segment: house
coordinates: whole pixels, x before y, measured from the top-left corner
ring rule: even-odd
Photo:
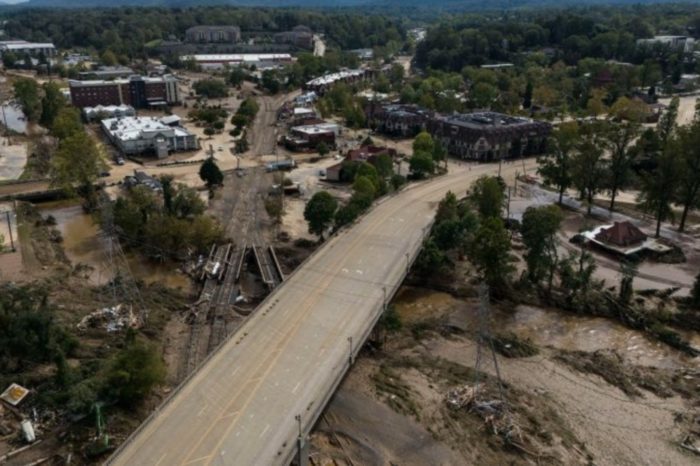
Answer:
[[[145,186],[155,192],[162,192],[162,185],[159,180],[153,177],[142,171],[134,170],[134,176],[125,176],[124,183],[127,188],[131,188],[137,186]]]
[[[74,80],[69,80],[69,88],[73,105],[80,108],[86,107],[118,105],[129,105],[135,108],[163,107],[169,105],[176,105],[180,103],[180,98],[177,79],[172,75],[167,75],[160,77],[146,77],[135,75],[127,79],[107,80],[88,80],[84,81]]]
[[[218,44],[216,43],[230,44],[240,42],[241,36],[241,31],[239,27],[235,26],[211,26],[203,25],[201,26],[195,26],[186,30],[185,36],[188,43],[209,43]]]
[[[336,124],[323,122],[314,124],[291,127],[288,135],[284,137],[284,142],[287,147],[292,150],[314,150],[319,143],[323,142],[330,147],[335,147],[336,138],[340,133],[340,126]]]
[[[621,222],[615,222],[611,225],[603,225],[589,231],[582,232],[581,236],[590,244],[612,254],[625,257],[635,256],[646,251],[661,254],[669,252],[671,248],[659,242],[655,238],[650,238],[637,227],[627,220]]]
[[[154,117],[126,117],[124,118],[113,118],[102,120],[101,125],[104,132],[117,149],[123,154],[130,155],[149,153],[155,154],[159,159],[167,157],[170,152],[195,150],[199,148],[199,143],[196,136],[180,126],[170,126],[161,119]],[[173,122],[165,117],[166,122]]]
[[[397,153],[395,149],[384,147],[380,147],[372,145],[366,145],[359,148],[348,151],[343,162],[331,166],[326,169],[325,179],[328,181],[334,181],[338,182],[343,180],[343,167],[348,162],[366,162],[374,165],[380,155],[386,155],[393,159],[396,157]]]
[[[615,222],[612,226],[603,228],[595,234],[595,239],[600,242],[620,247],[627,247],[640,244],[647,239],[647,235],[643,233],[640,229],[627,221],[622,222]]]
[[[522,117],[511,116],[494,112],[478,112],[467,114],[458,114],[431,118],[427,124],[427,131],[432,135],[434,139],[440,141],[449,154],[465,159],[481,161],[489,161],[540,154],[544,152],[547,139],[551,131],[551,124],[544,122]]]
[[[394,136],[407,137],[413,137],[421,131],[426,128],[428,122],[432,117],[434,113],[415,105],[389,104],[382,104],[373,101],[365,108],[365,113],[369,127],[378,132]]]

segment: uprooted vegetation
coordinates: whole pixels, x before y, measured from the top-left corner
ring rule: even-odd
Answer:
[[[37,412],[32,418],[40,439],[51,442],[55,435],[71,441],[63,445],[81,456],[89,453],[82,448],[88,445],[94,435],[95,406],[102,405],[110,436],[118,438],[125,436],[148,411],[142,407],[152,399],[154,389],[164,381],[166,368],[162,360],[160,344],[156,342],[172,312],[183,307],[184,296],[156,285],[141,287],[141,301],[149,310],[139,329],[130,327],[118,329],[100,325],[86,327],[78,324],[110,296],[112,284],[94,288],[86,287],[79,278],[71,276],[67,278],[48,278],[39,283],[21,286],[9,284],[0,284],[0,390],[4,390],[10,383],[17,383],[29,389],[31,394],[17,407],[20,416],[29,417],[30,413]],[[14,434],[5,438],[16,447],[20,445],[19,424],[3,418],[0,413],[0,420]]]

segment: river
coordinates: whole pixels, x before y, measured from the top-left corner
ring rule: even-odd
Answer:
[[[92,267],[89,277],[91,283],[95,285],[103,284],[110,280],[114,273],[109,266],[110,261],[107,241],[102,237],[98,226],[90,215],[86,214],[79,204],[63,201],[41,204],[40,209],[43,216],[52,215],[56,220],[56,227],[61,233],[63,237],[63,247],[68,258],[74,265],[81,263]],[[189,277],[178,271],[177,263],[157,263],[150,261],[135,253],[128,252],[125,254],[128,267],[135,278],[140,279],[147,283],[159,283],[172,288],[180,288],[187,292],[191,291],[192,283]]]
[[[576,315],[552,309],[545,309],[529,306],[519,305],[511,310],[494,309],[491,323],[494,333],[512,332],[523,338],[530,338],[532,342],[541,347],[550,347],[563,350],[591,352],[604,349],[616,351],[633,364],[666,368],[691,367],[700,367],[700,362],[681,353],[664,344],[648,338],[642,333],[628,328],[610,319]],[[415,320],[420,320],[431,314],[438,316],[451,314],[465,320],[468,328],[477,328],[476,301],[459,299],[445,293],[419,288],[403,287],[395,299],[394,304],[402,320],[408,324]],[[682,335],[691,341],[694,346],[700,347],[700,336],[694,332]]]

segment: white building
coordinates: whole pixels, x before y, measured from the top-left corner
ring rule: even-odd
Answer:
[[[640,39],[637,41],[637,45],[646,46],[656,46],[660,45],[683,51],[685,53],[689,53],[693,51],[695,41],[692,37],[676,35],[659,35],[652,38],[644,39]]]
[[[182,127],[170,126],[163,122],[161,118],[151,117],[126,117],[124,118],[113,118],[102,120],[102,126],[103,130],[113,144],[124,154],[128,155],[146,153],[153,153],[159,158],[166,158],[170,152],[194,150],[200,148],[196,136]]]
[[[182,56],[180,61],[186,61],[193,60],[204,69],[222,69],[226,66],[234,67],[241,66],[254,66],[258,69],[264,69],[275,68],[285,64],[292,63],[294,60],[290,54],[285,53],[269,54],[199,54]]]
[[[45,57],[52,57],[56,55],[56,49],[53,43],[35,43],[22,40],[12,40],[10,41],[0,41],[0,54],[11,52],[19,57],[25,54],[28,54],[34,57],[38,56],[43,53]]]

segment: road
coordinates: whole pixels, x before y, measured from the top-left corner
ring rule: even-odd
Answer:
[[[496,172],[496,165],[467,166],[459,165],[450,174],[431,181],[410,186],[399,194],[385,199],[355,225],[330,239],[317,252],[266,299],[250,319],[192,375],[107,463],[114,465],[267,465],[288,463],[294,453],[298,427],[295,416],[299,414],[304,432],[308,433],[349,366],[350,354],[356,354],[378,317],[384,302],[384,287],[388,299],[403,281],[409,260],[416,256],[440,198],[449,190],[462,194],[479,175]],[[504,175],[510,175],[522,165],[514,164],[504,168]]]

